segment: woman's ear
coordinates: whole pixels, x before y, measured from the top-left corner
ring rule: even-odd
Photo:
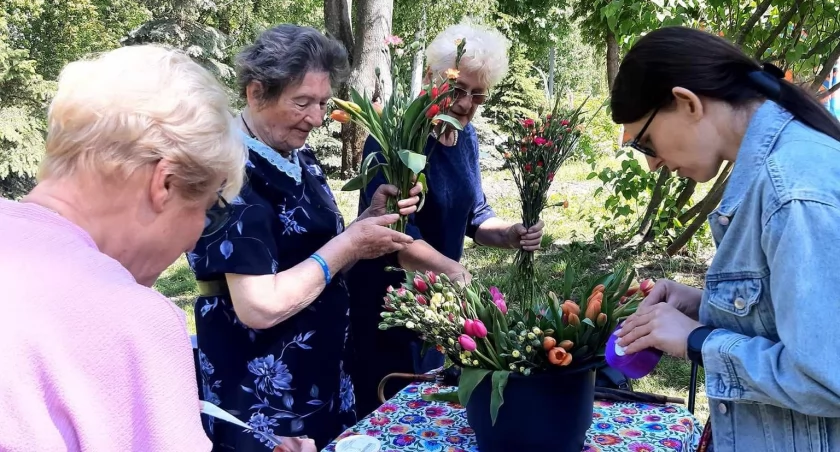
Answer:
[[[675,98],[676,109],[681,112],[687,115],[693,119],[698,120],[702,118],[704,114],[704,110],[703,105],[699,97],[694,93],[686,88],[678,87],[674,87],[671,92]]]
[[[252,81],[247,85],[246,90],[246,102],[249,108],[255,109],[259,109],[259,107],[262,103],[261,99],[263,95],[263,86],[261,82],[257,81]]]

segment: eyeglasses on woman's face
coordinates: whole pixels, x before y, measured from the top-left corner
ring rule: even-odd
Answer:
[[[202,237],[210,236],[220,231],[225,226],[232,215],[233,211],[233,207],[219,194],[217,203],[207,210],[205,218],[205,226],[202,235]]]
[[[651,158],[656,158],[657,156],[656,152],[649,147],[641,144],[643,137],[660,108],[655,108],[648,119],[634,139],[629,142],[625,143],[625,145]]]
[[[455,100],[462,99],[460,98],[468,97],[472,103],[476,105],[480,105],[486,102],[488,95],[487,93],[471,93],[464,89],[459,87],[454,87],[454,96]]]

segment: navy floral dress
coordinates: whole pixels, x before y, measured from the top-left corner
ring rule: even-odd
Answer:
[[[355,401],[348,360],[349,295],[343,275],[337,273],[315,302],[294,316],[267,330],[250,329],[238,320],[226,289],[217,296],[199,297],[195,305],[201,383],[204,400],[217,404],[250,425],[253,430],[261,430],[281,436],[310,436],[321,449],[345,429],[356,422]],[[199,281],[223,280],[225,274],[264,275],[284,271],[300,263],[344,229],[344,222],[316,158],[308,147],[297,150],[287,159],[253,138],[243,136],[250,150],[246,185],[239,196],[231,202],[235,211],[227,224],[218,233],[201,239],[188,260]],[[205,427],[217,450],[264,451],[272,448],[257,435],[228,423],[204,417]]]

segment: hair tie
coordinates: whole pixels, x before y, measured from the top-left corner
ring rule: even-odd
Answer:
[[[786,76],[784,72],[781,68],[771,63],[767,62],[762,64],[763,71],[764,71],[774,76],[778,79],[782,79]]]
[[[784,72],[779,68],[771,63],[763,63],[762,69],[753,71],[748,74],[749,79],[756,89],[769,99],[775,101],[779,99],[781,95],[781,84],[780,80],[784,78]]]

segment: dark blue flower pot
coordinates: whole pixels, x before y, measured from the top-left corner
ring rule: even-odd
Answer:
[[[500,409],[495,426],[491,422],[490,409],[491,375],[484,378],[471,395],[466,407],[468,421],[475,434],[480,452],[514,452],[536,450],[543,450],[555,452],[580,452],[584,446],[586,434],[592,423],[596,371],[592,365],[574,369],[553,369],[526,377],[519,374],[511,374],[503,394],[504,402]]]

